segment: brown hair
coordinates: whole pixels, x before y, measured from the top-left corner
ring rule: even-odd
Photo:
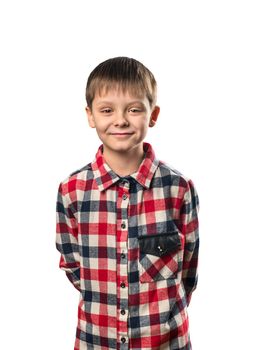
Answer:
[[[126,57],[116,57],[107,60],[99,64],[90,74],[87,81],[86,92],[86,99],[88,107],[92,110],[92,103],[96,93],[100,94],[102,90],[107,91],[112,88],[120,89],[125,93],[127,90],[131,93],[142,96],[146,95],[149,101],[151,107],[156,104],[157,84],[155,79],[151,71],[138,61],[132,58]]]

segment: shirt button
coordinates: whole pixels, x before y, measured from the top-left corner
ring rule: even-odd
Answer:
[[[128,198],[126,194],[123,194],[122,198],[125,200]]]
[[[121,253],[121,258],[125,258],[125,253]]]
[[[122,343],[125,343],[126,342],[126,338],[122,337],[121,340]]]
[[[126,224],[124,223],[122,223],[121,226],[121,228],[126,228]]]
[[[126,313],[124,309],[122,309],[121,312],[122,316],[123,315]]]
[[[126,286],[124,282],[123,282],[119,285],[123,288],[125,288],[125,286]]]
[[[163,250],[161,246],[159,246],[157,247],[160,252],[164,251]]]

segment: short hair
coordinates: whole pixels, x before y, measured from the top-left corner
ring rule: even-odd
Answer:
[[[125,57],[122,56],[109,59],[99,64],[90,74],[87,81],[86,90],[86,96],[87,106],[92,110],[92,103],[96,93],[101,94],[102,90],[107,91],[112,88],[120,89],[125,93],[127,90],[137,96],[146,96],[148,99],[151,107],[156,104],[157,92],[157,84],[154,76],[151,71],[140,62],[133,58]]]

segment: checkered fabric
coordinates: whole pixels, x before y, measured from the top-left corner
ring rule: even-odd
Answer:
[[[192,181],[162,161],[156,159],[152,145],[143,141],[144,157],[136,173],[123,177],[117,175],[103,159],[103,144],[100,145],[93,161],[65,178],[59,185],[57,199],[56,246],[61,255],[59,265],[72,283],[80,292],[75,343],[74,350],[95,349],[116,349],[191,350],[187,308],[193,291],[196,287],[199,242],[198,229],[198,216],[199,204],[197,192]]]

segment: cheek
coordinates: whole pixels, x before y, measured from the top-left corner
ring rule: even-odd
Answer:
[[[99,131],[103,131],[108,128],[110,124],[109,120],[101,120],[96,122],[96,127]]]
[[[138,124],[137,125],[137,129],[141,131],[142,132],[146,132],[148,128],[148,124],[149,122],[145,119]]]
[[[133,125],[138,129],[142,130],[147,128],[147,125],[149,122],[146,117],[142,118],[141,118],[133,121]]]

